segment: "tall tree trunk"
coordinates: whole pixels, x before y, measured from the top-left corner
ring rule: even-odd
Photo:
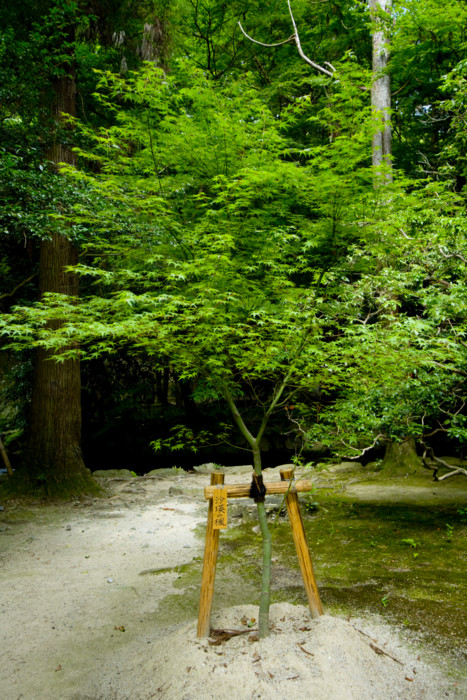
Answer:
[[[376,14],[382,11],[387,13],[391,11],[392,0],[368,0],[373,22],[372,45],[372,69],[373,75],[371,95],[371,104],[376,123],[372,144],[372,161],[374,167],[379,167],[384,163],[389,168],[384,178],[388,181],[392,181],[391,165],[392,141],[391,118],[390,114],[391,106],[391,92],[390,77],[387,71],[389,56],[387,45],[387,38],[380,18]]]
[[[90,489],[94,483],[85,467],[81,451],[81,394],[80,365],[78,360],[66,360],[61,362],[51,359],[52,351],[39,350],[36,354],[31,413],[30,431],[25,462],[26,471],[32,486],[49,495],[56,495],[82,492]],[[52,232],[50,239],[41,241],[39,267],[39,293],[55,292],[74,296],[78,295],[78,276],[67,271],[67,267],[77,263],[77,249],[64,233]],[[64,137],[63,113],[74,115],[76,111],[76,92],[73,59],[72,55],[63,65],[63,74],[54,80],[54,95],[51,112],[53,124],[53,142],[47,155],[52,168],[57,171],[57,165],[61,162],[75,164],[75,156],[68,144],[70,132]],[[75,31],[70,27],[67,46],[72,46]],[[50,323],[56,327],[61,323],[55,321]]]

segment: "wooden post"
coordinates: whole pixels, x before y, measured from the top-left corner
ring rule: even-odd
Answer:
[[[210,633],[210,621],[214,588],[217,559],[219,536],[219,530],[213,528],[213,498],[209,500],[205,550],[204,555],[200,599],[197,633],[197,637],[207,637]],[[211,486],[224,484],[224,473],[213,472],[211,475]]]
[[[308,599],[310,610],[313,618],[316,618],[323,614],[323,608],[321,603],[305,533],[299,505],[297,493],[291,489],[287,494],[286,499],[289,520],[291,525],[293,538]],[[293,479],[293,469],[288,468],[280,470],[281,480],[284,481]]]

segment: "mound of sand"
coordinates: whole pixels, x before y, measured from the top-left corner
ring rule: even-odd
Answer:
[[[278,604],[271,607],[271,636],[258,642],[255,628],[257,608],[249,605],[225,609],[212,615],[212,626],[218,630],[210,639],[197,640],[195,622],[185,625],[154,642],[142,660],[113,679],[105,675],[86,698],[163,698],[167,700],[192,700],[217,698],[297,700],[310,697],[316,700],[374,700],[435,699],[450,694],[440,681],[432,676],[429,669],[406,648],[399,645],[395,637],[389,637],[391,648],[386,640],[372,638],[343,619],[327,616],[311,621],[307,607]],[[233,632],[241,633],[230,637]]]

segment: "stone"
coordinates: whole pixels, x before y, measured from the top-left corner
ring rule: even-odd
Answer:
[[[227,473],[239,475],[251,473],[253,472],[253,466],[251,465],[240,465],[238,466],[227,467],[226,469]]]
[[[134,478],[130,470],[126,469],[111,469],[107,470],[97,470],[91,473],[94,478],[117,478],[127,480]]]
[[[218,465],[214,463],[205,463],[192,468],[195,473],[207,474],[215,471],[225,472],[226,468]]]
[[[170,496],[179,496],[184,494],[184,490],[182,488],[174,486],[172,486],[169,488],[169,492],[168,492]]]
[[[344,461],[337,465],[333,465],[326,470],[332,473],[343,473],[351,471],[357,471],[363,468],[361,462]]]
[[[156,469],[152,470],[145,475],[148,477],[169,478],[173,478],[176,474],[176,472],[171,468],[163,468],[159,469]]]

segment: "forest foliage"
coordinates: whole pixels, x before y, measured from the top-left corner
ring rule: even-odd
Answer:
[[[459,0],[441,6],[431,0],[396,0],[390,14],[380,13],[391,56],[388,68],[392,90],[393,181],[379,187],[371,159],[372,134],[379,127],[370,106],[372,18],[366,2],[292,2],[303,51],[320,65],[332,65],[331,76],[311,70],[290,43],[269,49],[252,43],[239,31],[238,22],[259,42],[280,43],[292,33],[287,3],[193,0],[118,3],[57,1],[27,3],[23,10],[3,9],[0,18],[1,129],[0,324],[9,392],[24,384],[34,348],[58,353],[58,360],[83,358],[84,391],[96,420],[117,425],[132,411],[147,424],[146,442],[159,449],[195,450],[221,441],[258,448],[271,425],[296,458],[317,442],[335,456],[357,456],[369,446],[415,438],[420,452],[447,451],[461,455],[466,441],[466,221],[465,202],[467,121],[466,6]],[[36,296],[40,242],[55,235],[68,237],[79,253],[80,298],[54,292]],[[51,125],[49,102],[57,80],[74,73],[77,114]],[[22,392],[24,410],[0,413],[0,432],[20,451],[27,429],[28,389]],[[48,154],[51,140],[58,138],[73,149],[78,162],[51,169]],[[104,381],[114,385],[111,399]]]

